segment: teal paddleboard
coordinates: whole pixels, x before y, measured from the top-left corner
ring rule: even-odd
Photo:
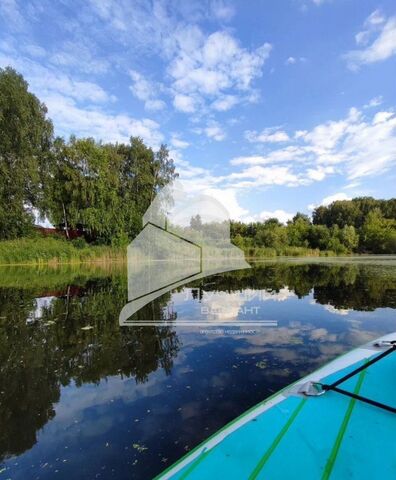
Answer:
[[[205,480],[232,479],[287,479],[302,478],[306,480],[329,479],[396,479],[396,332],[349,352],[254,407],[226,426],[157,477],[158,480],[173,479]]]

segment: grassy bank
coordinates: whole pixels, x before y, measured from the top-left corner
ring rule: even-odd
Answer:
[[[89,245],[83,242],[77,241],[72,242],[61,239],[46,237],[48,238],[37,237],[39,238],[25,238],[14,240],[0,242],[0,265],[48,265],[83,263],[109,263],[117,261],[122,262],[126,260],[126,248],[117,248],[109,246],[101,246]],[[307,257],[336,256],[335,252],[299,247],[284,247],[280,249],[270,248],[249,247],[244,249],[245,256],[248,258],[271,258],[280,256]]]
[[[259,247],[249,247],[243,249],[246,257],[251,258],[263,258],[283,256],[302,257],[321,257],[323,256],[328,257],[333,256],[337,256],[337,254],[330,250],[325,250],[313,249],[302,247],[296,247],[290,246],[288,247],[284,247],[277,249],[273,248]]]
[[[43,238],[25,238],[14,240],[0,242],[0,265],[12,265],[31,264],[35,265],[46,264],[78,263],[87,262],[93,263],[98,262],[104,263],[125,260],[126,249],[115,248],[108,246],[98,246],[88,245],[83,242],[70,242],[63,239],[51,238]]]

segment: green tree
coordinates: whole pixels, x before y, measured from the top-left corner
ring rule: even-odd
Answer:
[[[81,223],[91,236],[101,243],[120,245],[125,244],[142,229],[142,217],[158,190],[176,176],[173,163],[165,146],[161,146],[160,150],[156,152],[149,148],[138,138],[131,138],[130,144],[103,144],[92,139],[78,139],[71,137],[68,143],[59,138],[54,142],[53,155],[53,173],[47,189],[49,219],[55,224],[64,224],[67,233],[70,228],[74,228]]]
[[[111,146],[99,144],[92,139],[78,139],[73,136],[67,144],[63,139],[58,139],[54,142],[53,163],[53,174],[47,188],[49,217],[54,224],[64,223],[67,235],[70,228],[75,228],[79,224],[83,224],[90,234],[105,242],[109,243],[112,238],[122,234],[123,230],[122,216],[119,214],[121,205],[120,199],[118,195],[119,181],[118,172],[120,168],[121,158]]]
[[[0,69],[0,239],[13,238],[27,234],[30,230],[34,220],[32,212],[33,207],[41,208],[44,200],[43,187],[48,177],[50,164],[49,159],[53,130],[51,121],[47,119],[47,108],[28,89],[28,83],[12,68]]]
[[[325,225],[312,225],[309,230],[309,237],[308,235],[309,246],[314,249],[317,248],[321,250],[325,250],[328,249],[330,238],[330,232],[329,228]]]
[[[313,211],[313,224],[324,224],[330,227],[335,224],[342,228],[347,225],[355,225],[360,217],[361,213],[358,205],[352,201],[341,201],[336,201],[327,207],[320,206]]]
[[[310,229],[310,221],[309,217],[301,213],[297,213],[291,222],[288,222],[287,229],[288,245],[292,246],[303,247],[308,247],[309,243],[308,240]]]
[[[361,247],[363,250],[367,250],[373,253],[396,253],[396,221],[392,219],[386,219],[384,218],[380,209],[377,208],[369,212],[362,228],[361,241]]]
[[[142,228],[142,217],[154,198],[159,189],[163,187],[178,176],[175,170],[173,159],[170,158],[168,150],[165,145],[161,145],[160,149],[156,152],[146,146],[141,138],[137,137],[131,137],[129,145],[121,144],[116,146],[116,151],[122,158],[120,174],[120,186],[119,195],[122,201],[122,213],[126,230],[129,238],[133,238]]]
[[[359,236],[354,226],[350,226],[346,225],[341,230],[339,236],[340,241],[345,247],[349,252],[355,251],[358,246],[359,242]]]
[[[278,219],[274,218],[271,218],[257,228],[257,232],[255,236],[255,242],[257,246],[262,247],[267,247],[271,248],[280,249],[287,245],[287,230],[285,226],[280,223]]]

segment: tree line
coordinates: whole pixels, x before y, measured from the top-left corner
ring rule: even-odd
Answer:
[[[90,138],[77,138],[73,136],[68,140],[54,136],[53,125],[47,114],[47,107],[34,95],[28,91],[28,83],[12,68],[0,69],[0,239],[11,239],[29,235],[33,229],[36,211],[42,218],[47,217],[53,225],[62,224],[67,236],[69,230],[82,224],[89,236],[98,243],[111,244],[125,244],[140,231],[142,217],[158,190],[177,176],[174,164],[165,145],[155,151],[144,144],[141,138],[131,136],[130,143],[103,143]]]
[[[100,244],[125,245],[141,231],[141,219],[159,189],[177,177],[174,163],[165,144],[156,151],[144,144],[141,138],[131,137],[129,143],[103,143],[90,138],[78,138],[71,136],[68,140],[56,137],[44,103],[28,90],[28,84],[20,74],[10,67],[0,70],[0,240],[29,236],[33,230],[36,211],[42,218],[47,217],[53,225],[62,225],[67,235],[69,230],[82,225],[88,237]],[[285,253],[285,248],[327,250],[338,254],[355,252],[396,253],[396,199],[377,200],[368,196],[347,201],[337,201],[328,206],[319,206],[313,211],[312,218],[298,212],[286,226],[275,219],[248,224],[233,221],[230,235],[237,246],[253,252],[258,248],[272,249],[278,253]]]
[[[350,200],[336,201],[328,206],[319,206],[313,211],[312,218],[302,213],[297,213],[286,225],[282,224],[275,217],[266,221],[247,224],[240,222],[233,222],[231,229],[234,242],[243,249],[256,248],[271,248],[281,252],[287,247],[326,250],[337,254],[358,253],[396,253],[396,199],[384,200],[379,200],[369,197],[363,197]]]

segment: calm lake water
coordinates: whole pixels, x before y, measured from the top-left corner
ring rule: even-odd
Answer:
[[[210,277],[164,296],[146,307],[139,317],[147,319],[191,320],[191,326],[119,327],[118,316],[127,299],[127,277],[123,268],[96,269],[86,267],[54,269],[0,268],[0,479],[150,479],[236,416],[286,385],[314,370],[340,354],[371,339],[396,330],[396,256],[355,260],[275,261],[255,264],[252,269]],[[232,328],[234,320],[273,320],[278,327]],[[201,318],[213,322],[213,327],[194,327],[194,321]]]

